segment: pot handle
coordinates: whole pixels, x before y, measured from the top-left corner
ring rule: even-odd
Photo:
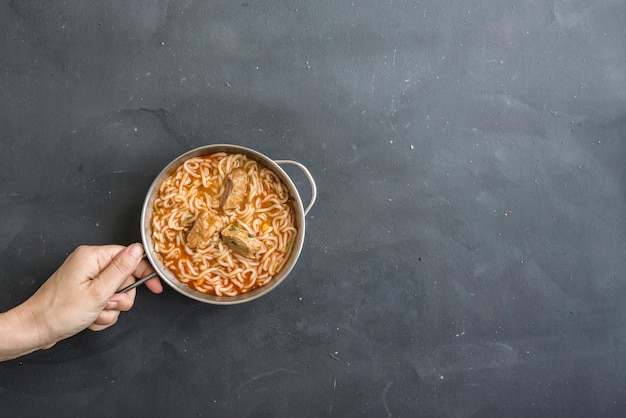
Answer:
[[[292,165],[300,169],[304,174],[307,178],[310,184],[311,188],[311,196],[310,200],[308,204],[304,210],[304,215],[306,216],[313,205],[316,199],[317,194],[317,190],[315,182],[312,176],[306,167],[302,164],[298,162],[290,160],[274,160],[275,163],[279,164],[283,164]]]

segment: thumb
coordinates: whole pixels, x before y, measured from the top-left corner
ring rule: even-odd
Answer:
[[[143,256],[144,250],[142,244],[132,244],[119,252],[94,280],[95,284],[102,292],[103,297],[108,298],[117,290],[128,277],[133,275]]]

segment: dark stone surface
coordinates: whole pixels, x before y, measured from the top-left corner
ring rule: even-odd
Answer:
[[[285,158],[305,163],[316,179],[320,194],[308,217],[305,246],[293,273],[274,292],[247,305],[216,307],[189,300],[169,289],[159,296],[140,288],[135,307],[104,333],[84,332],[50,349],[0,364],[0,408],[5,416],[622,416],[626,410],[626,227],[626,3],[620,0],[275,2],[247,1],[13,1],[0,4],[0,310],[22,303],[79,244],[129,243],[140,240],[139,215],[145,192],[160,169],[180,153],[207,143],[232,143],[248,146],[276,159]],[[306,202],[309,192],[304,178],[291,170]]]

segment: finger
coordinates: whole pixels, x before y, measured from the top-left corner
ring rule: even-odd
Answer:
[[[70,271],[78,271],[84,274],[84,281],[89,283],[98,276],[125,247],[120,245],[110,244],[112,245],[92,246],[82,245],[78,247],[68,256],[59,269],[64,268]]]
[[[154,272],[153,268],[152,267],[149,262],[144,259],[143,258],[135,270],[133,274],[134,278],[140,279]]]
[[[124,293],[117,293],[112,296],[106,306],[105,310],[129,311],[134,304],[135,294],[134,290]]]
[[[133,276],[132,275],[127,277],[125,281],[121,284],[114,295],[118,293],[122,289],[126,288],[135,283],[137,279]],[[125,292],[128,293],[132,293],[132,294],[134,298],[135,293],[134,293],[133,289],[130,290]]]
[[[150,263],[143,259],[135,271],[134,276],[139,279],[140,279],[154,272],[154,270],[150,264]],[[162,292],[163,288],[160,280],[157,276],[147,281],[145,284],[151,292],[158,294]]]
[[[93,324],[89,326],[88,329],[92,331],[101,331],[106,329],[110,327],[110,325],[101,325]]]
[[[162,283],[158,277],[156,277],[147,281],[145,284],[151,292],[157,294],[162,293],[163,289]]]
[[[139,244],[133,244],[119,252],[94,280],[94,290],[98,296],[108,299],[116,290],[120,288],[126,279],[133,274],[139,265],[143,254],[143,247]]]
[[[97,262],[95,274],[90,278],[94,278],[103,270],[104,270],[119,253],[127,247],[115,244],[107,244],[109,245],[95,246],[80,246],[83,248],[92,252]]]
[[[113,310],[103,310],[98,317],[88,328],[92,330],[101,330],[111,326],[115,324],[118,320],[121,311]]]

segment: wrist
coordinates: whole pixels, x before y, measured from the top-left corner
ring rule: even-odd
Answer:
[[[42,337],[41,324],[34,313],[29,307],[27,302],[26,302],[4,313],[0,313],[0,361],[13,359],[45,347],[47,343]]]

